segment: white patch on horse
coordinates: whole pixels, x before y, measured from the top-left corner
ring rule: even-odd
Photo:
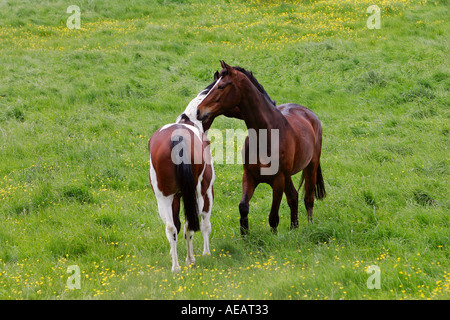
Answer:
[[[201,91],[194,99],[192,99],[186,108],[184,112],[184,113],[194,125],[198,128],[203,132],[203,126],[201,122],[202,121],[197,120],[197,108],[198,106],[209,94],[217,85],[221,79],[222,78],[219,78],[211,89],[206,93],[205,94],[205,90]],[[182,119],[180,115],[177,119],[177,122]]]
[[[216,82],[209,92],[207,93],[203,99],[205,99],[211,92],[218,84],[220,81],[222,77],[220,77]]]
[[[202,121],[197,120],[196,113],[197,107],[203,100],[204,96],[202,95],[198,95],[197,97],[190,101],[184,112],[184,114],[188,117],[190,121],[194,123],[194,126],[201,130],[203,133],[203,126],[201,122]],[[182,119],[180,115],[177,119],[177,122]]]
[[[204,244],[203,255],[210,255],[209,242],[209,238],[211,231],[211,225],[210,218],[212,209],[213,201],[212,189],[214,182],[215,178],[215,174],[213,165],[211,163],[212,175],[211,180],[206,192],[206,196],[208,197],[209,205],[206,212],[202,210],[202,220],[200,226],[201,232],[204,240]]]
[[[175,123],[169,123],[171,124],[167,124],[161,127],[159,130],[162,131],[168,128],[173,125],[175,125]]]
[[[169,128],[174,125],[179,125],[183,126],[187,129],[191,131],[203,142],[202,137],[200,132],[204,132],[198,128],[194,126],[189,125],[182,123],[170,123],[172,124],[167,124],[160,128],[160,131],[162,131]]]

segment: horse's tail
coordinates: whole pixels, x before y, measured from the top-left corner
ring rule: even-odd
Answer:
[[[314,191],[314,195],[316,199],[320,200],[326,197],[326,192],[323,178],[320,164],[320,162],[316,172],[317,176],[316,183]],[[304,177],[304,173],[302,172],[300,183],[298,190],[299,191],[303,184],[305,179]]]
[[[176,169],[176,175],[177,183],[181,191],[184,206],[185,218],[188,224],[188,229],[192,231],[197,231],[200,229],[199,225],[197,197],[196,187],[191,164],[188,160],[190,155],[184,154],[187,150],[186,142],[183,136],[178,136],[178,140],[171,140],[171,148],[173,149],[176,145],[180,144],[179,154],[175,157],[179,160],[175,163]]]
[[[326,192],[323,178],[321,169],[320,162],[317,171],[317,176],[315,189],[314,194],[315,194],[315,198],[320,200],[326,197]]]

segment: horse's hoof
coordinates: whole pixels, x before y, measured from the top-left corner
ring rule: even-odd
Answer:
[[[248,234],[249,232],[249,228],[248,219],[241,219],[240,222],[240,231],[242,236],[244,236]]]
[[[179,273],[181,270],[182,269],[178,266],[176,267],[172,267],[172,272],[175,273]]]
[[[271,231],[273,234],[277,234],[277,228],[275,227],[276,228],[271,227]]]
[[[293,224],[291,223],[290,229],[293,230],[298,229],[299,225],[298,226],[298,222]]]
[[[242,228],[241,226],[240,230],[241,232],[241,236],[245,237],[245,236],[249,234],[249,229],[247,228]]]

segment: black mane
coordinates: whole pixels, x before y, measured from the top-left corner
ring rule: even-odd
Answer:
[[[274,106],[276,106],[276,102],[270,98],[270,97],[263,87],[257,80],[254,76],[252,72],[238,66],[234,66],[233,68],[241,72],[247,76],[247,77],[255,86],[267,99]],[[206,94],[213,88],[217,81],[218,80],[215,80],[204,89],[198,94]]]
[[[234,66],[233,68],[245,74],[247,77],[255,86],[268,100],[270,102],[275,106],[276,106],[276,102],[270,98],[270,97],[263,87],[256,79],[251,71],[248,71],[243,68],[238,66]]]

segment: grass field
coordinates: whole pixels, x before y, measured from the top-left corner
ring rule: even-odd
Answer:
[[[450,299],[449,108],[449,2],[396,0],[288,1],[86,1],[0,1],[0,299]],[[282,200],[278,235],[271,234],[267,219],[271,201],[271,187],[260,185],[250,205],[250,233],[245,239],[240,237],[238,205],[241,194],[242,165],[216,164],[215,200],[212,213],[211,256],[201,257],[202,237],[197,232],[194,243],[197,265],[172,275],[169,247],[148,178],[148,139],[159,126],[173,122],[190,100],[212,80],[213,72],[220,68],[219,59],[251,70],[276,103],[296,102],[311,108],[321,120],[324,129],[322,167],[328,196],[314,206],[314,225],[309,225],[301,200],[299,230],[290,230],[289,206]],[[81,29],[67,29],[67,6],[77,4],[81,10]],[[368,29],[366,9],[375,3],[381,10],[381,29]],[[68,267],[76,264],[81,270],[81,289],[67,288]],[[244,122],[220,117],[212,124],[214,129],[245,128]],[[366,272],[370,265],[379,266],[381,289],[368,289],[367,282],[371,274]],[[183,240],[177,246],[182,267],[186,251]]]

